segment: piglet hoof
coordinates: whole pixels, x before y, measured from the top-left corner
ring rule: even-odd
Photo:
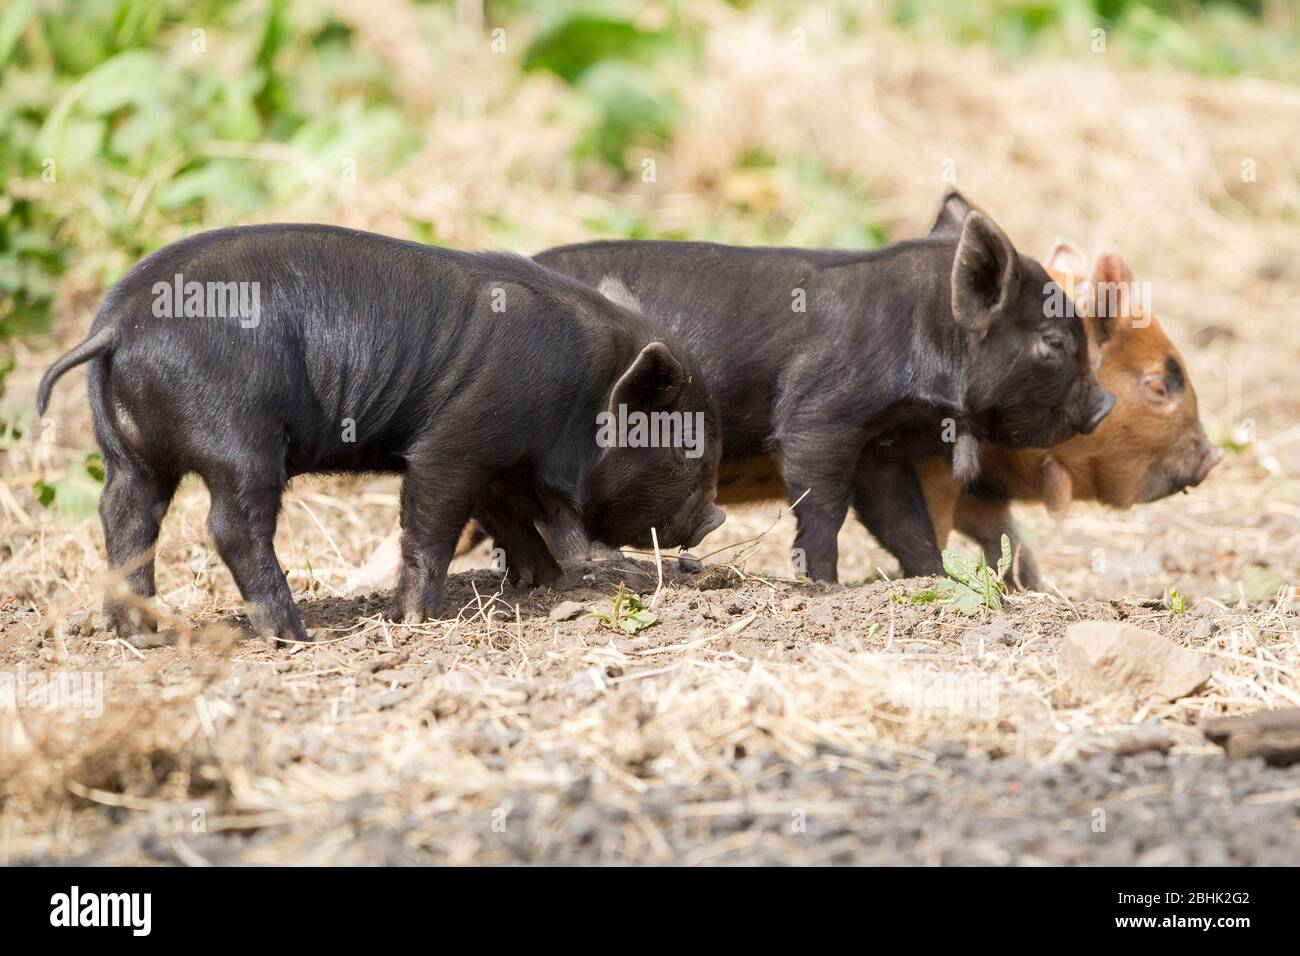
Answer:
[[[154,618],[144,606],[132,603],[113,601],[105,602],[104,610],[109,622],[109,626],[121,637],[125,637],[156,632],[157,626]]]
[[[510,564],[507,570],[507,579],[512,586],[521,584],[528,588],[552,585],[562,577],[563,572],[559,565],[547,554],[536,559]]]
[[[264,608],[252,607],[249,614],[254,633],[260,635],[273,649],[281,644],[289,645],[313,642],[296,611],[291,614],[277,613]]]
[[[389,615],[392,620],[408,625],[417,625],[425,622],[426,616],[417,595],[402,592],[399,590],[394,597]]]
[[[416,625],[438,620],[443,617],[441,606],[426,602],[423,607],[408,608],[404,609],[401,619],[403,624]]]
[[[442,614],[442,599],[428,592],[425,588],[413,586],[400,587],[395,595],[391,618],[408,625],[416,625],[440,618]]]
[[[548,560],[534,570],[532,586],[540,587],[553,585],[561,579],[563,572],[559,565],[552,560]]]

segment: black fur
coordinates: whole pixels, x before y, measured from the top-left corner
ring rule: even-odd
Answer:
[[[851,502],[884,544],[896,550],[908,574],[936,573],[942,567],[918,481],[907,464],[930,453],[949,452],[957,436],[1010,445],[1049,446],[1096,425],[1105,397],[1089,367],[1084,329],[1072,312],[1052,313],[1050,298],[1064,295],[1038,263],[1018,254],[988,217],[946,201],[933,236],[869,253],[785,248],[745,248],[693,242],[611,241],[556,248],[537,255],[538,262],[594,285],[616,279],[646,312],[670,325],[698,357],[719,406],[724,430],[723,458],[735,461],[771,454],[776,457],[791,501],[812,490],[798,507],[796,548],[803,551],[811,577],[836,580],[836,536]],[[802,293],[807,311],[792,308]]]
[[[154,594],[152,551],[162,516],[183,473],[200,473],[212,494],[209,528],[260,630],[284,639],[307,639],[271,542],[286,480],[313,472],[393,471],[406,473],[402,491],[402,564],[397,611],[414,620],[441,615],[447,566],[464,523],[475,513],[506,549],[513,575],[540,582],[559,574],[533,523],[575,514],[592,540],[646,546],[653,525],[663,546],[687,545],[720,519],[712,504],[719,447],[716,414],[698,367],[678,341],[644,318],[575,281],[514,255],[454,252],[331,226],[270,225],[207,232],[166,247],[143,260],[106,295],[88,340],[50,369],[40,387],[42,411],[55,378],[77,362],[90,360],[88,375],[96,435],[104,453],[108,477],[100,508],[111,566],[126,570],[135,594]],[[597,448],[597,414],[619,402],[706,416],[704,454],[692,460],[677,448]],[[155,283],[170,283],[178,273],[186,283],[259,283],[260,316],[165,318],[154,315]],[[109,610],[120,625],[130,611],[116,605]]]
[[[1186,380],[1182,368],[1176,359],[1171,356],[1166,356],[1164,378],[1168,388],[1173,391],[1183,391],[1186,387]]]

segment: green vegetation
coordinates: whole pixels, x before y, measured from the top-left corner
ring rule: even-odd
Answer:
[[[588,114],[582,121],[575,152],[579,160],[593,155],[624,174],[626,150],[633,141],[662,141],[669,138],[682,108],[680,100],[654,64],[670,59],[689,66],[697,48],[688,32],[680,28],[669,30],[645,30],[631,20],[579,8],[563,11],[535,34],[522,59],[523,71],[545,70],[554,73],[583,94]]]
[[[98,452],[89,452],[82,455],[68,465],[62,476],[52,481],[37,481],[33,488],[36,499],[43,507],[54,508],[60,520],[72,525],[94,515],[105,476],[102,458]]]
[[[409,170],[428,133],[430,115],[463,109],[458,95],[480,81],[460,70],[455,4],[414,0],[402,5],[408,56],[432,66],[433,90],[416,90],[339,7],[287,0],[6,0],[0,17],[0,340],[49,330],[53,302],[68,275],[90,290],[105,287],[142,255],[185,232],[302,211],[336,209],[341,184],[354,173],[373,183]],[[571,143],[571,169],[558,174],[569,185],[636,184],[642,155],[669,148],[692,106],[711,15],[681,2],[512,0],[487,4],[484,45],[498,27],[511,39],[500,51],[512,77],[492,96],[513,98],[535,84],[548,84],[541,123],[562,128]],[[828,8],[808,0],[787,5],[755,0],[746,10],[781,25],[818,22],[851,37],[889,20],[916,38],[987,44],[1007,57],[1039,55],[1091,56],[1091,30],[1101,25],[1118,63],[1165,63],[1200,72],[1300,79],[1295,4],[1290,0],[1154,0],[896,0],[880,8],[845,1]],[[740,237],[708,222],[662,227],[638,209],[588,216],[587,225],[606,234],[807,243],[871,249],[889,240],[868,183],[853,176],[851,160],[821,155],[794,141],[779,155],[748,154],[718,190],[746,227]],[[528,225],[487,211],[491,237],[505,244],[528,246]],[[410,214],[409,237],[438,242],[440,225]],[[490,115],[501,103],[489,97],[481,106]],[[0,352],[0,393],[7,365]]]
[[[943,566],[948,577],[939,580],[934,588],[922,590],[913,596],[913,604],[947,603],[963,613],[970,614],[1002,611],[1001,597],[1007,592],[1004,579],[1012,564],[1010,541],[1004,534],[1001,539],[1001,552],[996,568],[987,567],[983,561],[956,549],[945,549],[942,553]]]
[[[337,182],[347,161],[384,168],[397,163],[417,146],[394,105],[386,71],[352,44],[349,30],[324,14],[284,2],[182,3],[169,0],[78,0],[75,14],[29,0],[12,0],[0,20],[0,127],[0,176],[6,184],[0,210],[0,337],[45,330],[59,277],[70,268],[106,284],[158,243],[170,223],[216,226],[241,221],[309,193],[325,177]]]
[[[1248,73],[1274,79],[1300,81],[1300,12],[1291,0],[987,0],[893,0],[893,19],[917,36],[988,45],[1006,59],[1042,54],[1071,56],[1112,55],[1128,65],[1164,64],[1202,74],[1229,75]],[[1094,30],[1105,30],[1104,46]]]
[[[621,583],[618,590],[611,600],[611,611],[607,613],[593,611],[588,613],[589,617],[597,619],[609,627],[631,634],[635,634],[658,622],[658,618],[654,612],[645,607],[637,595],[627,591]]]

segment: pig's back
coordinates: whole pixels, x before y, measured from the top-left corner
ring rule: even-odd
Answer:
[[[744,457],[766,451],[777,406],[795,387],[801,396],[826,396],[842,391],[855,374],[855,366],[870,361],[869,350],[894,348],[911,333],[907,314],[928,307],[913,300],[899,301],[894,309],[867,309],[864,302],[897,294],[877,277],[870,265],[897,255],[903,246],[877,252],[727,246],[697,242],[614,240],[556,248],[537,255],[536,261],[596,287],[611,277],[623,285],[650,319],[667,324],[696,356],[716,398],[722,417],[727,458]],[[903,312],[888,330],[872,327],[872,313]],[[905,379],[911,372],[890,362],[874,362]]]
[[[518,386],[545,388],[547,368],[528,369],[525,327],[577,352],[585,333],[570,311],[549,302],[545,283],[529,283],[531,262],[520,269],[511,257],[444,250],[332,226],[268,225],[204,233],[165,248],[144,260],[113,289],[97,321],[116,321],[120,331],[113,357],[115,393],[139,405],[138,415],[162,416],[175,426],[154,438],[181,459],[203,449],[195,431],[223,427],[284,434],[289,473],[325,470],[399,469],[409,444],[445,416],[465,416],[471,404],[498,409]],[[184,286],[234,283],[258,304],[255,314],[156,315],[154,305],[162,282],[174,285],[178,274]],[[505,312],[491,311],[498,290],[507,298]]]

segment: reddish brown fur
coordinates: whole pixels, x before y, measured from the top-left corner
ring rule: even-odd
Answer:
[[[771,500],[785,496],[785,486],[774,458],[770,456],[762,456],[739,461],[723,462],[719,468],[718,501],[739,504]]]
[[[1013,500],[1043,501],[1053,513],[1062,514],[1072,499],[1093,500],[1118,508],[1156,499],[1196,483],[1223,455],[1209,446],[1199,420],[1196,396],[1187,375],[1184,361],[1154,315],[1145,316],[1136,301],[1114,320],[1092,319],[1088,332],[1095,342],[1101,327],[1107,331],[1096,351],[1100,359],[1099,379],[1118,399],[1112,412],[1091,435],[1079,435],[1049,450],[988,447],[981,449],[981,478]],[[990,550],[1005,532],[1017,539],[1006,502],[976,498],[962,490],[944,457],[921,461],[918,468],[940,548],[954,527]],[[1131,282],[1133,277],[1117,253],[1102,252],[1093,268],[1092,281]],[[1048,262],[1053,278],[1074,297],[1081,281],[1068,254],[1058,248]],[[1168,359],[1174,359],[1183,371],[1183,388],[1169,388],[1162,382]]]

